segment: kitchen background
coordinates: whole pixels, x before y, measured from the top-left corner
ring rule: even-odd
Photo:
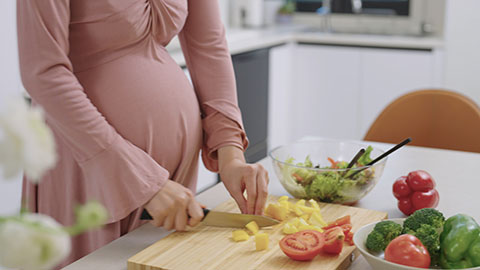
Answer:
[[[294,16],[277,16],[277,10],[285,4],[280,0],[219,0],[236,74],[239,99],[247,132],[251,143],[246,155],[249,161],[254,162],[266,156],[268,150],[309,135],[346,139],[362,139],[370,125],[383,108],[400,95],[419,89],[444,88],[460,92],[480,104],[480,37],[479,33],[480,21],[480,0],[384,0],[335,0],[330,4],[317,0],[298,0]],[[19,75],[17,58],[15,0],[2,0],[0,4],[0,25],[2,40],[0,51],[0,101],[0,110],[5,109],[5,101],[8,96],[24,93]],[[0,180],[0,214],[10,214],[20,208],[21,181],[16,180],[8,182]],[[202,168],[199,181],[199,192],[217,182],[217,176]],[[179,65],[184,66],[184,60],[177,40],[173,40],[167,48]],[[289,5],[281,9],[288,13]]]

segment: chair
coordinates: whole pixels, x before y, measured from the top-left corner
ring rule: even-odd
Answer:
[[[395,100],[385,108],[371,126],[363,140],[393,143],[397,143],[408,137],[412,138],[411,145],[456,150],[474,152],[480,152],[480,107],[474,102],[468,98],[458,93],[444,90],[421,90],[406,94]]]

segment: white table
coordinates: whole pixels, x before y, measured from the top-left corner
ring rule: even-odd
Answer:
[[[400,176],[405,175],[414,170],[421,169],[425,170],[431,174],[437,183],[437,189],[440,195],[440,202],[437,209],[443,212],[447,217],[460,212],[468,214],[480,222],[480,154],[455,151],[406,146],[393,154],[389,157],[382,177],[376,187],[355,206],[388,212],[390,218],[403,217],[402,213],[397,209],[396,200],[392,194],[392,184]],[[169,233],[162,229],[147,224],[143,226],[64,268],[68,270],[100,269],[107,270],[125,270],[127,259],[165,236]],[[230,198],[223,184],[219,184],[198,195],[197,199],[208,207],[213,208]],[[270,172],[270,178],[269,193],[276,195],[287,195],[286,191],[282,188],[275,175],[269,157],[259,162]],[[351,269],[371,269],[364,259],[360,257],[352,264]],[[392,146],[388,144],[370,143],[374,146],[386,150]]]

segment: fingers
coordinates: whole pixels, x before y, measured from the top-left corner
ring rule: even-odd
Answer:
[[[244,181],[246,185],[247,195],[247,214],[254,214],[255,212],[255,207],[257,196],[257,186],[256,181],[257,175],[257,171],[253,166],[249,166],[245,168],[247,172],[244,177]]]
[[[168,215],[166,215],[162,213],[156,214],[148,212],[150,213],[153,219],[151,222],[151,224],[157,227],[162,227],[167,216]]]
[[[263,214],[263,210],[268,196],[268,174],[265,170],[261,170],[257,175],[256,183],[257,185],[257,195],[255,207],[255,215],[261,215]]]
[[[154,196],[145,206],[145,208],[153,218],[152,224],[159,227],[162,226],[167,230],[175,229],[181,231],[185,230],[188,218],[187,215],[187,207],[189,203],[193,198],[193,194],[190,190],[179,184],[169,180],[162,189],[157,192]]]
[[[193,227],[194,226],[198,225],[198,223],[202,220],[204,215],[201,206],[193,199],[189,201],[188,208],[187,207],[188,214],[190,217],[188,221],[188,225]]]
[[[163,226],[166,230],[172,230],[174,227],[174,223],[176,215],[176,213],[171,213],[166,217],[164,221]]]
[[[246,214],[247,212],[247,202],[244,196],[243,195],[243,190],[241,189],[241,185],[237,185],[230,189],[228,189],[229,192],[232,197],[236,202],[241,212],[241,213]]]
[[[186,211],[177,211],[175,219],[175,223],[174,226],[176,231],[185,231],[188,219]]]

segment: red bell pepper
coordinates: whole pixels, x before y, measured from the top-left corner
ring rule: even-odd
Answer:
[[[439,200],[439,194],[435,188],[436,184],[431,175],[424,171],[420,170],[408,173],[408,176],[402,176],[396,180],[393,186],[393,194],[398,200],[398,207],[405,215],[409,215],[416,211],[423,208],[433,208],[437,207]]]

